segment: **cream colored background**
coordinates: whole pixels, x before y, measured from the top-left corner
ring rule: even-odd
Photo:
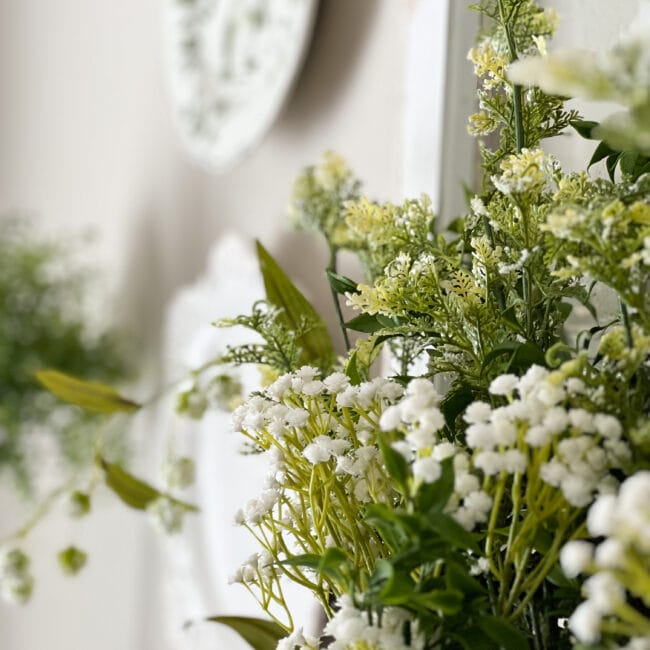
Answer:
[[[408,26],[417,0],[323,0],[313,45],[291,103],[267,139],[248,160],[223,177],[210,176],[184,158],[171,124],[164,88],[161,0],[99,2],[95,0],[0,0],[0,212],[15,208],[36,213],[50,229],[65,237],[88,225],[98,232],[92,256],[106,272],[119,309],[141,335],[146,331],[148,351],[153,351],[164,307],[174,289],[198,276],[210,244],[228,227],[263,239],[312,296],[323,295],[324,251],[309,238],[283,231],[283,212],[292,179],[301,166],[317,159],[326,147],[340,151],[365,180],[371,197],[400,199],[405,161],[421,143],[411,136],[404,139],[404,89]],[[31,606],[14,610],[0,603],[0,648],[11,650],[164,650],[155,641],[156,614],[147,611],[147,577],[156,544],[143,518],[108,502],[81,531],[63,517],[40,529],[31,542],[36,554],[37,591]],[[637,3],[633,0],[558,0],[552,3],[565,18],[559,37],[562,43],[584,45],[609,42],[629,20]],[[55,567],[52,550],[73,540],[91,552],[91,564],[77,580],[63,579]],[[447,78],[448,113],[465,110],[466,91]],[[575,156],[574,143],[566,138],[554,149]],[[439,172],[445,177],[469,162],[466,158]],[[0,525],[5,526],[8,514],[1,510]],[[453,138],[446,151],[454,152]]]

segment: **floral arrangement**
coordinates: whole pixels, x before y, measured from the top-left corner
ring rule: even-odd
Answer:
[[[557,15],[532,0],[483,0],[471,8],[484,14],[486,28],[469,54],[478,78],[478,111],[469,118],[469,131],[478,138],[484,176],[467,213],[441,229],[425,196],[399,205],[377,203],[362,197],[360,183],[337,155],[327,154],[320,165],[306,169],[296,182],[290,212],[296,226],[321,233],[330,251],[328,277],[347,352],[339,357],[320,317],[261,244],[257,251],[267,296],[247,314],[217,324],[250,328],[258,342],[231,348],[211,365],[253,363],[263,368],[264,386],[233,411],[233,425],[251,452],[266,456],[270,473],[259,497],[245,504],[234,518],[257,539],[261,550],[234,572],[232,580],[250,591],[271,621],[220,616],[211,619],[234,627],[256,650],[316,650],[477,649],[650,648],[650,421],[648,417],[650,398],[650,161],[647,143],[650,84],[650,47],[635,31],[609,54],[590,58],[581,53],[547,54],[547,41],[556,27]],[[599,142],[589,166],[604,161],[609,178],[563,172],[560,163],[542,150],[542,141],[570,129]],[[293,620],[282,591],[287,580],[301,585],[317,598],[328,617],[320,639],[312,638]],[[616,99],[628,110],[600,124],[586,121],[563,105],[568,94]],[[120,472],[123,480],[107,482],[142,508],[162,503],[180,515],[190,507]],[[339,252],[353,251],[363,266],[366,279],[357,282],[336,272]],[[198,381],[178,400],[180,409],[197,416],[196,404],[205,404]],[[49,387],[71,401],[88,401],[88,390],[63,391],[55,381]],[[381,374],[380,350],[389,350],[397,372]],[[94,396],[107,408],[123,399],[95,388]],[[595,297],[604,294],[617,303],[616,314],[608,314]],[[342,299],[359,313],[345,322]]]

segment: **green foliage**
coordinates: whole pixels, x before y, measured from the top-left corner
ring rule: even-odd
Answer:
[[[60,407],[34,379],[34,373],[45,368],[55,368],[68,374],[109,381],[123,378],[126,372],[126,358],[123,348],[123,341],[115,330],[94,331],[89,325],[84,307],[93,288],[91,278],[80,269],[73,266],[70,254],[64,245],[39,238],[26,221],[4,216],[0,222],[0,469],[11,472],[23,489],[29,489],[31,473],[38,470],[31,466],[24,447],[27,434],[36,428],[45,431],[55,439],[65,459],[77,466],[92,461],[96,421],[90,416],[68,407]]]

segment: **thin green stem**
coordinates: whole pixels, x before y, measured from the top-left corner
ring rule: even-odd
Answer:
[[[343,316],[338,295],[334,288],[330,286],[333,301],[337,315],[338,321],[343,337],[346,351],[350,350],[351,346],[347,330]],[[328,268],[327,270],[332,273],[337,273],[337,252],[335,248],[331,246],[330,251],[330,258]]]
[[[513,106],[515,133],[516,150],[519,154],[525,145],[525,137],[523,121],[522,86],[515,84],[513,87]],[[500,18],[506,35],[510,58],[510,62],[516,61],[518,57],[515,40],[511,27],[512,14],[506,17],[503,0],[498,0]]]
[[[619,302],[622,322],[625,329],[626,340],[628,347],[632,348],[634,346],[634,342],[629,314],[626,304],[621,300],[619,298]]]

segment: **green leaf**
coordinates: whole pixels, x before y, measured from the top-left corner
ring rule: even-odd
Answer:
[[[355,294],[360,292],[356,283],[350,279],[327,269],[326,273],[330,286],[336,293],[341,294],[351,293]]]
[[[481,551],[473,535],[464,528],[450,516],[443,513],[436,513],[435,517],[431,518],[430,526],[440,537],[454,546],[461,549],[470,550],[480,556]]]
[[[161,497],[168,497],[171,501],[189,511],[198,512],[198,507],[170,497],[147,483],[135,477],[118,464],[111,463],[102,458],[98,458],[98,463],[104,472],[105,483],[125,504],[135,509],[144,510],[152,502]]]
[[[293,556],[281,561],[280,564],[291,566],[299,566],[317,570],[321,562],[322,556],[317,554],[300,554],[302,555]]]
[[[342,574],[340,569],[341,565],[348,565],[348,558],[344,551],[337,547],[328,547],[322,557],[318,567],[318,572],[335,580],[338,580],[342,578]]]
[[[357,362],[358,358],[357,356],[357,352],[355,349],[350,356],[346,364],[344,372],[346,376],[350,379],[350,383],[355,386],[361,384],[363,380],[359,371]]]
[[[233,616],[214,616],[206,619],[207,621],[219,623],[227,626],[236,632],[255,650],[276,650],[279,641],[287,636],[287,632],[277,624],[271,621],[249,617]]]
[[[382,329],[386,326],[379,322],[377,315],[372,315],[363,313],[358,316],[345,323],[345,328],[365,333],[373,333]]]
[[[516,309],[515,305],[513,305],[501,313],[501,318],[504,324],[510,329],[517,333],[523,333],[524,329],[518,320],[516,316]]]
[[[420,523],[417,517],[395,511],[382,504],[370,504],[365,511],[365,518],[367,522],[375,528],[385,542],[394,552],[402,549],[408,544],[410,540],[417,537],[421,533],[421,529]]]
[[[650,159],[639,152],[633,151],[626,151],[621,154],[619,161],[619,165],[622,173],[634,180],[636,180],[645,171]]]
[[[505,650],[525,650],[529,649],[528,641],[525,635],[515,627],[503,619],[495,616],[483,616],[478,621],[479,626],[489,638],[499,644],[499,646]]]
[[[456,562],[451,561],[447,561],[445,575],[446,583],[449,588],[458,590],[467,595],[476,595],[485,593],[485,589],[481,583],[469,574],[465,568]]]
[[[408,480],[410,472],[408,464],[404,457],[390,445],[384,437],[379,437],[378,442],[383,458],[386,469],[388,473],[404,496],[408,496],[409,493]]]
[[[613,155],[617,156],[621,153],[611,148],[605,141],[599,143],[594,152],[588,164],[588,169],[595,164],[600,161]]]
[[[454,431],[457,417],[465,410],[467,406],[475,400],[476,394],[473,388],[466,384],[461,384],[458,388],[454,388],[449,392],[440,405],[440,409],[444,416],[446,424],[450,430]]]
[[[78,406],[88,411],[102,413],[128,412],[132,413],[140,409],[141,405],[122,396],[111,386],[96,382],[86,381],[56,370],[48,369],[35,373],[35,377],[43,387],[64,401]]]
[[[523,371],[527,369],[532,365],[536,365],[545,366],[546,362],[544,351],[536,344],[526,342],[521,344],[516,348],[508,365],[508,370],[516,370]]]
[[[606,167],[609,177],[612,182],[615,182],[615,172],[616,166],[620,158],[621,154],[616,152],[606,158]]]
[[[431,610],[440,611],[444,614],[449,615],[457,614],[461,610],[463,603],[463,592],[453,589],[441,589],[423,593],[413,594],[411,601],[418,606]]]
[[[260,269],[263,279],[267,298],[270,303],[283,310],[282,316],[289,328],[296,330],[303,318],[314,326],[300,338],[300,344],[303,349],[302,363],[313,364],[321,368],[329,368],[332,364],[335,356],[331,339],[323,321],[310,303],[291,281],[287,275],[259,241],[257,243],[257,251]]]
[[[418,491],[417,498],[418,511],[423,513],[430,512],[441,512],[445,507],[454,489],[454,477],[453,458],[446,458],[441,462],[442,472],[440,478],[432,483],[428,484],[423,484]]]
[[[598,139],[593,133],[594,129],[599,126],[598,122],[586,120],[580,120],[576,119],[569,122],[572,127],[577,131],[579,135],[586,139],[592,139],[590,140]]]

